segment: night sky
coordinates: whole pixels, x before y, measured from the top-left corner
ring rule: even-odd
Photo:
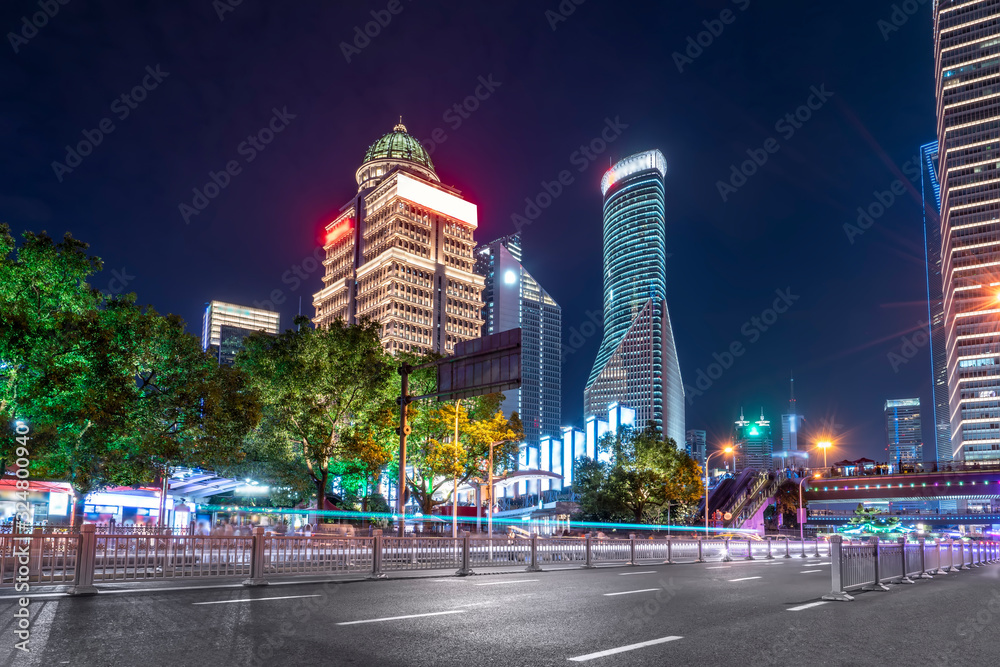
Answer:
[[[926,1],[913,16],[895,15],[892,2],[765,3],[760,0],[635,3],[562,0],[527,2],[266,2],[254,0],[143,2],[42,0],[59,11],[35,32],[21,21],[40,11],[37,0],[5,0],[0,13],[5,40],[0,61],[0,218],[15,231],[71,232],[106,262],[94,285],[105,291],[132,291],[161,312],[179,313],[198,334],[205,301],[216,299],[251,305],[278,297],[285,328],[299,310],[312,317],[311,295],[321,288],[320,272],[310,260],[324,225],[356,191],[354,175],[367,147],[399,120],[419,139],[444,136],[431,153],[440,178],[479,206],[479,243],[516,231],[512,219],[566,169],[574,179],[523,231],[526,267],[563,307],[564,343],[572,346],[563,373],[563,422],[582,424],[582,391],[601,336],[570,338],[602,305],[601,176],[611,160],[656,147],[666,155],[668,301],[686,385],[738,340],[746,351],[699,396],[690,396],[686,427],[708,429],[710,447],[726,439],[742,405],[755,418],[762,406],[778,432],[792,371],[807,434],[819,435],[824,420],[838,425],[838,447],[830,456],[886,458],[882,410],[885,399],[919,396],[924,404],[925,457],[932,458],[930,362],[926,345],[895,370],[888,358],[927,318],[919,176],[907,162],[935,135],[931,8]],[[853,244],[844,229],[898,179],[910,186]],[[179,209],[233,160],[239,172],[187,222]],[[718,186],[751,150],[768,160],[724,201]],[[787,288],[797,299],[767,330],[753,336],[751,323]],[[621,134],[591,161],[577,151],[599,137],[607,122],[618,123]],[[359,50],[353,42],[375,11],[386,25]],[[809,101],[814,89],[824,91],[798,128],[781,120]],[[720,33],[680,65],[678,58],[707,26]],[[282,130],[260,151],[243,142],[271,123]],[[84,131],[101,142],[77,163],[66,151],[85,139]],[[471,113],[452,110],[480,88]]]

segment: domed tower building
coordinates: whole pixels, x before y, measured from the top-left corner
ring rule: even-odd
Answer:
[[[477,208],[457,190],[441,183],[429,155],[401,122],[370,146],[356,174],[358,193],[325,228],[323,289],[314,295],[315,325],[325,326],[337,319],[353,324],[367,318],[379,323],[382,343],[388,351],[452,353],[456,343],[481,336],[483,278],[474,272],[474,232],[477,227]]]

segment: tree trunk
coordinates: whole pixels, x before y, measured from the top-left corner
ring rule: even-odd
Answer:
[[[81,491],[74,488],[75,495],[73,501],[73,511],[72,524],[73,532],[79,532],[83,523],[84,515],[83,509],[84,509],[86,495],[90,491]]]
[[[317,491],[316,511],[323,511],[325,508],[325,495],[329,472],[325,469],[321,472],[321,476],[316,481]],[[322,515],[317,515],[317,522],[319,521]]]

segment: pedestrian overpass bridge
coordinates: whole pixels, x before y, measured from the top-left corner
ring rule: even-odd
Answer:
[[[987,500],[1000,498],[1000,466],[985,468],[972,467],[967,464],[964,469],[947,471],[885,475],[869,475],[815,478],[803,484],[803,496],[808,505],[813,506],[832,503],[875,501]]]

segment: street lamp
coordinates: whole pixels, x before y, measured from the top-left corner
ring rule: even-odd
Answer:
[[[823,450],[824,456],[824,468],[828,467],[827,466],[827,450],[832,446],[832,442],[828,441],[821,441],[816,444],[816,446]]]
[[[803,558],[804,556],[804,524],[805,515],[802,488],[803,484],[813,478],[820,478],[821,474],[817,473],[812,478],[808,477],[803,478],[799,483],[799,513],[798,520],[800,527],[800,541],[803,551]]]
[[[708,488],[709,480],[708,474],[709,468],[709,462],[712,457],[720,453],[724,455],[734,451],[731,446],[727,446],[723,450],[714,452],[707,456],[705,466],[705,505],[704,509],[705,525],[705,535],[708,536],[709,496]],[[735,460],[735,453],[734,455],[734,462]]]

